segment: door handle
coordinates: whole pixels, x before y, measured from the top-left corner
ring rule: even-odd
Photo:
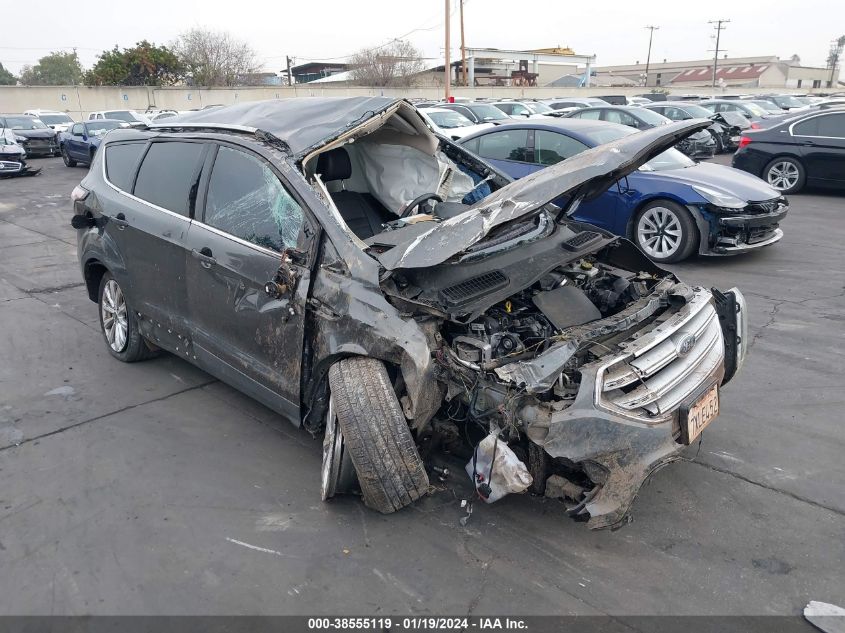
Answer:
[[[125,217],[124,213],[120,212],[114,217],[110,220],[117,226],[118,230],[124,230],[129,224]]]
[[[815,146],[816,144],[816,143],[810,140],[807,140],[803,142],[803,145],[808,146]]]
[[[195,249],[191,251],[192,257],[200,261],[201,266],[208,269],[212,267],[216,262],[216,260],[213,256],[211,249],[207,247],[204,247],[199,250]]]

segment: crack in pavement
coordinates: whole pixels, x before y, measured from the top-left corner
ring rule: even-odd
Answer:
[[[724,474],[733,477],[750,484],[777,493],[782,494],[796,500],[836,514],[845,517],[845,510],[840,509],[786,490],[761,482],[752,479],[746,476],[730,470],[705,462],[699,461],[695,459],[686,459],[687,463],[695,464],[716,472]]]
[[[53,236],[29,227],[21,225],[4,218],[0,218],[0,222],[6,223],[42,236],[50,240],[64,243],[70,246],[76,246],[75,241],[71,241]],[[26,244],[14,245],[17,246],[30,245],[41,242],[37,242],[30,244]]]
[[[125,406],[115,410],[39,435],[24,439],[20,443],[0,446],[0,452],[15,448],[74,429],[79,427],[105,418],[114,415],[153,403],[160,402],[181,394],[203,388],[218,381],[213,379],[167,395],[152,399],[139,403]]]
[[[760,328],[754,335],[748,346],[748,352],[752,349],[765,330],[775,323],[780,307],[787,302],[782,300],[776,302],[773,306],[768,321],[760,327]]]

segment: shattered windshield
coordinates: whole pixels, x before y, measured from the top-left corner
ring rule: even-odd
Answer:
[[[451,129],[470,126],[474,124],[468,118],[457,112],[451,111],[447,111],[423,110],[437,126],[444,129]]]
[[[30,130],[47,129],[47,126],[39,119],[27,116],[21,116],[19,117],[6,117],[6,126],[13,130]]]
[[[302,208],[287,191],[269,166],[257,158],[244,152],[221,146],[216,157],[210,181],[204,219],[205,223],[261,247],[281,252],[287,247],[295,247],[303,220]]]

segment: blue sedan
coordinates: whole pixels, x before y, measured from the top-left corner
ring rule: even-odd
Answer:
[[[115,120],[97,120],[78,123],[74,123],[67,131],[61,133],[59,141],[61,155],[66,166],[75,167],[78,163],[91,164],[97,149],[104,135],[109,131],[116,128],[124,127],[124,122]]]
[[[633,240],[653,261],[666,263],[680,261],[696,253],[707,255],[728,255],[753,250],[778,242],[783,234],[779,224],[787,214],[788,202],[781,194],[762,180],[727,166],[697,163],[673,148],[662,153],[594,199],[582,201],[572,214],[574,219],[592,224]],[[548,119],[506,124],[464,138],[459,143],[510,177],[517,179],[595,147],[639,131],[630,127],[606,122],[569,119]],[[568,202],[565,196],[555,202],[562,207]]]

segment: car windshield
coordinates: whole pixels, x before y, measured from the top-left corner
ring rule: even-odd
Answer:
[[[445,129],[451,129],[469,126],[473,125],[472,121],[460,113],[452,111],[425,111],[429,118],[439,127]]]
[[[23,116],[19,117],[5,117],[6,126],[13,130],[30,130],[47,129],[47,126],[41,120],[27,116]]]
[[[783,113],[783,109],[771,102],[763,100],[755,100],[748,103],[759,106],[768,112],[777,113]]]
[[[72,118],[65,114],[43,114],[38,117],[41,121],[48,125],[65,124],[71,124],[74,122]]]
[[[133,122],[143,122],[143,120],[132,111],[108,111],[103,113],[106,118],[119,120],[132,123]]]
[[[743,104],[753,115],[758,116],[766,116],[769,112],[760,106],[752,102],[748,102]]]
[[[467,106],[478,118],[484,121],[503,120],[507,121],[511,119],[504,112],[492,105],[484,104],[476,104],[471,106]]]
[[[701,106],[693,104],[684,104],[682,109],[695,118],[710,118],[713,114],[712,112]]]
[[[638,169],[642,171],[661,171],[684,168],[697,164],[675,148],[671,148],[660,153]],[[591,130],[589,137],[598,146],[632,134],[641,133],[633,128],[612,125]]]
[[[671,121],[662,115],[649,109],[642,108],[636,110],[636,116],[646,122],[652,125],[661,125],[669,123]]]
[[[553,109],[545,104],[537,102],[525,102],[524,104],[530,111],[534,113],[543,114],[554,111]]]
[[[790,95],[783,96],[778,96],[772,97],[772,100],[779,106],[783,108],[794,108],[803,107],[805,104],[800,101],[796,98]]]
[[[642,171],[663,171],[691,167],[697,163],[676,149],[670,148],[650,160],[639,168]]]
[[[116,121],[98,121],[87,125],[89,134],[92,136],[98,137],[103,135],[110,130],[115,129],[122,125]]]

